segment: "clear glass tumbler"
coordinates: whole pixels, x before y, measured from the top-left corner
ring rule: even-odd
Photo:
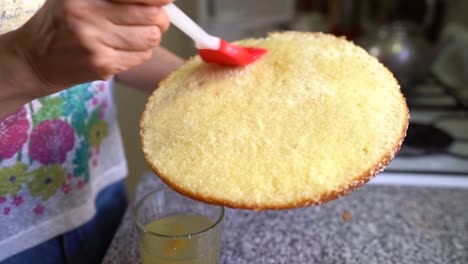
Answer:
[[[134,217],[139,239],[140,251],[143,264],[175,263],[180,264],[218,264],[222,242],[222,223],[224,215],[224,207],[211,205],[196,201],[181,195],[168,188],[164,188],[150,193],[143,197],[137,204],[134,210]]]

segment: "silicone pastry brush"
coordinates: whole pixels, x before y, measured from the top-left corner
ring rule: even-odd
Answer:
[[[163,7],[169,17],[171,23],[177,27],[193,40],[200,56],[205,62],[224,65],[239,66],[244,66],[252,63],[264,55],[267,51],[266,49],[249,47],[241,47],[230,43],[220,38],[208,34],[197,24],[175,5],[171,3]]]

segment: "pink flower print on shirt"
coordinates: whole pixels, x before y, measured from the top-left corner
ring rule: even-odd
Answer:
[[[97,106],[99,102],[98,98],[94,97],[92,100],[92,104],[93,106]]]
[[[38,215],[39,215],[43,214],[45,209],[44,206],[43,206],[40,204],[38,204],[33,210],[34,213]]]
[[[6,202],[7,200],[7,198],[2,196],[0,196],[0,204],[2,204]]]
[[[12,206],[13,205],[17,207],[23,203],[24,201],[23,197],[22,196],[18,196],[16,194],[13,198]]]
[[[8,215],[10,213],[11,209],[11,207],[5,207],[3,211],[4,216],[5,215]]]
[[[101,82],[99,85],[99,90],[100,92],[104,92],[106,87],[106,83],[105,82]]]
[[[70,193],[72,189],[70,184],[66,183],[64,183],[61,188],[61,191],[65,194],[66,194]]]
[[[27,110],[23,107],[17,111],[0,122],[0,159],[7,159],[13,157],[17,153],[18,153],[28,138],[29,122],[27,118]]]
[[[73,178],[73,174],[69,173],[67,173],[66,178],[68,181],[72,180]]]
[[[85,186],[85,182],[81,179],[80,179],[77,184],[77,188],[80,189],[81,189]]]
[[[75,136],[73,128],[63,120],[57,119],[55,120],[47,120],[39,124],[35,130],[31,133],[31,137],[29,151],[31,158],[40,162],[45,165],[48,165],[56,163],[63,163],[66,159],[66,154],[74,148]]]
[[[105,117],[105,112],[108,106],[108,105],[107,101],[103,101],[102,105],[101,103],[101,108],[99,114],[99,119],[103,120]]]

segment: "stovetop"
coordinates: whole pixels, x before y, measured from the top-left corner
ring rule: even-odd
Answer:
[[[410,123],[405,140],[399,153],[384,172],[409,174],[440,175],[450,175],[468,177],[468,95],[468,86],[463,90],[448,87],[432,78],[425,83],[403,90],[410,110]]]

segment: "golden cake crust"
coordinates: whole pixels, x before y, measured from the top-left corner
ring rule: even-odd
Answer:
[[[400,149],[402,143],[396,144],[393,150],[382,158],[380,162],[366,171],[360,176],[352,180],[349,184],[329,193],[325,193],[319,198],[319,202],[308,200],[298,201],[294,203],[279,205],[261,205],[237,203],[235,201],[227,200],[215,200],[202,194],[189,191],[191,190],[183,189],[178,187],[170,181],[169,177],[159,172],[157,168],[150,163],[149,164],[151,168],[160,178],[167,185],[177,192],[190,198],[210,204],[230,207],[231,208],[254,210],[258,211],[269,210],[277,210],[297,208],[323,204],[346,195],[359,188],[373,178],[387,166]],[[406,127],[401,133],[401,143],[403,140],[406,135]],[[146,160],[149,160],[147,153],[144,153]]]
[[[297,200],[292,202],[264,204],[264,203],[258,204],[254,202],[247,203],[227,198],[213,197],[202,192],[193,191],[190,188],[180,187],[177,182],[173,181],[171,175],[164,173],[152,162],[152,158],[149,152],[145,148],[144,137],[145,129],[144,119],[152,114],[148,102],[140,122],[140,131],[142,143],[142,147],[145,158],[153,171],[160,177],[163,182],[176,191],[191,198],[211,204],[225,206],[233,208],[248,209],[260,211],[263,210],[277,210],[303,207],[322,204],[346,195],[362,186],[384,169],[394,157],[400,148],[406,135],[409,121],[409,113],[404,96],[400,92],[399,97],[400,103],[404,106],[403,110],[405,119],[404,124],[396,137],[393,146],[386,151],[374,164],[366,169],[358,176],[353,178],[346,183],[331,191],[322,193],[319,197],[308,198]],[[313,32],[307,33],[287,32],[287,34],[299,34],[312,35],[316,37],[320,37],[325,36],[334,38],[338,41],[346,41],[344,39],[326,34]],[[177,70],[169,75],[166,79],[161,82],[160,87],[164,86],[177,72]],[[386,67],[382,67],[388,72],[384,72],[391,77],[391,81],[398,85],[397,81]],[[187,64],[198,58],[198,56],[194,56],[187,61]],[[377,61],[376,57],[371,59]],[[153,97],[157,91],[151,96]],[[272,33],[275,34],[282,34],[280,33]]]

